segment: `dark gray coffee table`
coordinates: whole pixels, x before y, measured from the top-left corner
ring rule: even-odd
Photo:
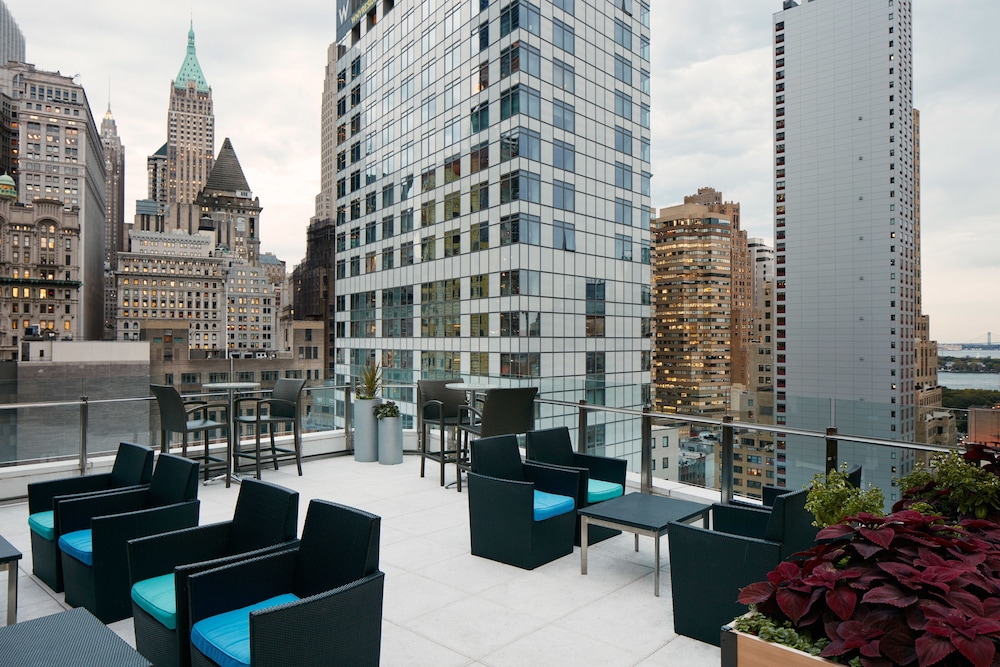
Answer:
[[[654,594],[659,597],[660,551],[660,537],[667,532],[667,527],[669,523],[695,513],[705,508],[704,504],[660,496],[637,493],[633,493],[595,504],[578,510],[581,522],[581,574],[587,574],[587,563],[589,524],[635,533],[635,549],[637,553],[639,535],[649,536],[654,539],[655,567],[654,572]]]
[[[22,557],[22,553],[10,544],[7,540],[0,536],[0,567],[7,569],[7,625],[13,625],[16,621],[18,586],[18,562]]]
[[[152,663],[147,660],[83,607],[18,623],[0,629],[0,665],[15,665],[19,667],[152,667]]]

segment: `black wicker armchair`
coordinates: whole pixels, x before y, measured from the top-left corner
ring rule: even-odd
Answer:
[[[238,468],[241,459],[253,459],[255,466],[256,479],[261,479],[261,431],[267,429],[270,439],[270,456],[275,470],[278,470],[279,453],[286,456],[293,456],[297,466],[298,475],[302,477],[301,452],[300,404],[305,379],[282,378],[277,380],[269,397],[259,399],[250,397],[240,398],[234,402],[234,420],[237,425],[253,425],[255,432],[255,448],[251,451],[244,450],[239,443],[239,432],[235,440],[235,460]],[[293,441],[293,449],[275,447],[275,427],[280,426],[284,427],[292,425]],[[252,402],[253,410],[252,414],[242,415],[243,406]]]
[[[538,387],[497,388],[486,392],[481,410],[467,404],[460,407],[459,414],[459,426],[463,436],[456,461],[457,491],[462,491],[461,473],[470,469],[469,437],[484,438],[500,435],[526,433],[534,428],[534,401],[538,391]]]
[[[337,665],[374,666],[379,664],[384,576],[378,569],[380,518],[367,512],[321,500],[311,500],[299,546],[198,573],[188,578],[192,665],[201,667],[238,663],[261,667],[294,665],[301,667]]]
[[[417,382],[418,415],[420,422],[419,428],[420,476],[424,478],[426,461],[429,459],[439,464],[440,487],[445,485],[445,472],[446,464],[455,460],[457,446],[449,450],[446,444],[446,431],[451,428],[455,433],[455,441],[458,441],[459,408],[465,403],[465,392],[447,389],[446,385],[457,380],[430,380],[424,379]],[[431,451],[429,444],[429,432],[430,428],[436,428],[439,436],[439,445],[437,451]]]
[[[198,485],[198,462],[167,454],[160,454],[148,488],[81,497],[60,502],[57,509],[63,533],[59,540],[64,578],[66,604],[85,607],[103,622],[108,623],[128,617],[131,612],[127,540],[197,525],[199,516]]]
[[[554,467],[521,460],[516,436],[510,434],[471,441],[472,469],[468,476],[471,554],[527,569],[533,569],[572,552],[577,520],[575,498],[580,482],[580,473],[575,469]]]
[[[58,539],[62,533],[61,528],[56,521],[55,507],[61,500],[81,494],[103,493],[140,485],[149,485],[153,466],[153,450],[136,444],[121,442],[111,472],[53,480],[28,484],[29,525],[31,532],[32,564],[34,574],[55,592],[63,592],[62,566],[58,546]]]
[[[674,627],[676,633],[716,645],[720,643],[720,627],[747,609],[737,602],[739,588],[761,580],[785,558],[814,544],[817,528],[811,525],[813,517],[805,508],[807,489],[801,489],[776,497],[771,511],[715,504],[698,513],[669,524],[668,528]],[[713,528],[690,525],[700,518]]]
[[[573,450],[569,430],[567,426],[526,432],[526,458],[543,464],[574,468],[580,472],[580,485],[575,496],[578,508],[620,496],[624,493],[627,464],[625,460],[578,453]],[[588,546],[622,533],[618,530],[591,525],[588,530]],[[579,547],[581,540],[579,521],[576,526],[575,543]]]
[[[233,518],[229,521],[199,526],[132,540],[128,544],[132,607],[136,649],[159,667],[176,667],[190,665],[190,643],[188,613],[187,580],[193,574],[226,564],[294,546],[296,542],[299,496],[297,492],[266,482],[246,478],[241,485]]]

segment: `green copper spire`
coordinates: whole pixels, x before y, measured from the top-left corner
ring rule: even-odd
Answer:
[[[188,81],[194,81],[199,92],[209,92],[209,87],[202,71],[196,55],[195,36],[192,20],[188,35],[188,42],[186,56],[178,74],[174,82],[175,87],[182,89],[186,87]]]

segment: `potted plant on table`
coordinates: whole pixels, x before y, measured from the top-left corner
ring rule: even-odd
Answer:
[[[373,406],[373,413],[378,423],[378,460],[380,464],[389,465],[399,464],[403,462],[402,432],[402,420],[400,416],[399,406],[394,401],[384,401]]]
[[[353,414],[353,438],[355,460],[361,462],[373,462],[378,460],[377,429],[373,407],[381,401],[376,396],[381,389],[382,377],[380,364],[370,362],[362,368],[356,387]]]

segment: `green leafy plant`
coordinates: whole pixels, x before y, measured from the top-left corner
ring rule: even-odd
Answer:
[[[938,514],[952,519],[969,518],[985,518],[1000,511],[1000,479],[990,465],[983,465],[974,452],[972,457],[954,452],[935,455],[928,466],[917,467],[914,471],[898,480],[897,485],[902,491],[902,498],[893,509],[914,509],[926,514]]]
[[[384,401],[373,406],[373,411],[375,418],[381,420],[387,418],[400,417],[400,411],[398,405],[393,401]]]
[[[798,632],[790,621],[776,622],[768,616],[756,611],[751,612],[734,620],[732,627],[741,632],[754,635],[765,641],[772,642],[818,656],[830,641],[823,637],[815,640],[808,631]]]
[[[884,514],[884,497],[880,488],[871,486],[867,489],[856,488],[849,482],[846,462],[840,470],[834,469],[825,474],[821,473],[814,477],[807,495],[806,507],[815,517],[813,525],[822,528],[839,523],[846,517],[863,512],[879,516]]]
[[[382,372],[380,364],[368,362],[362,369],[355,393],[356,398],[362,400],[370,400],[375,398],[381,387],[382,381]]]

